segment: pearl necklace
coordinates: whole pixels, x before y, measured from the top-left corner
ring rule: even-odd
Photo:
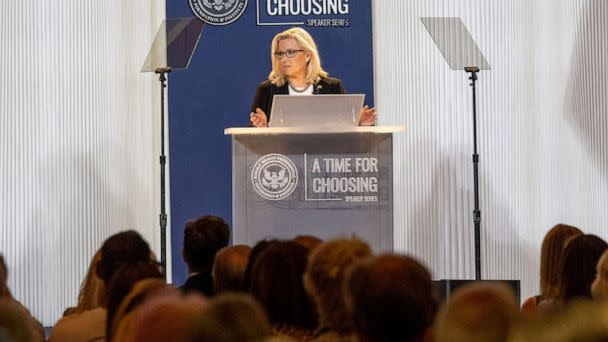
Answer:
[[[297,88],[291,85],[292,84],[288,82],[288,85],[290,89],[297,93],[302,93],[306,91],[310,86],[310,85],[307,86],[303,88]]]

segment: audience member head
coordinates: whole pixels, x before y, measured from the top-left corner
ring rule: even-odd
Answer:
[[[271,335],[271,328],[267,317],[264,311],[261,307],[250,295],[239,293],[224,293],[215,297],[207,303],[209,304],[198,317],[194,323],[192,337],[189,342],[205,342],[209,341],[220,342],[261,341]]]
[[[104,306],[105,290],[103,280],[97,276],[96,269],[98,264],[101,259],[101,250],[98,250],[93,257],[90,264],[86,275],[81,285],[78,299],[78,303],[76,307],[66,311],[65,315],[80,313],[100,307]]]
[[[276,326],[285,326],[303,329],[313,329],[316,325],[316,318],[311,304],[304,290],[302,278],[307,263],[308,249],[292,241],[271,242],[261,253],[253,266],[251,277],[251,293],[260,303],[265,310],[272,324]]]
[[[30,318],[26,311],[16,302],[9,298],[0,298],[0,341],[15,342],[30,342],[35,340],[30,323]]]
[[[134,285],[143,280],[151,278],[155,280],[154,284],[166,284],[157,264],[151,261],[140,261],[140,262],[124,264],[120,268],[116,273],[109,284],[108,288],[107,315],[107,326],[106,335],[110,341],[114,333],[115,325],[118,320],[119,310],[125,302],[127,296],[132,292]]]
[[[559,310],[554,310],[527,316],[526,319],[519,320],[512,328],[507,341],[512,342],[603,342],[608,341],[608,305],[603,301],[578,300],[574,299],[568,303]]]
[[[294,238],[293,241],[307,248],[311,251],[323,242],[324,241],[319,238],[311,235],[299,235]]]
[[[434,336],[436,342],[467,342],[471,341],[500,342],[506,341],[509,331],[519,314],[519,308],[516,298],[510,289],[502,284],[474,283],[457,289],[442,308],[437,317]]]
[[[576,297],[591,298],[591,285],[595,279],[596,267],[599,259],[608,247],[608,244],[600,238],[594,235],[585,234],[576,236],[569,240],[566,245],[563,254],[560,280],[559,285],[559,299],[566,301]]]
[[[7,284],[8,278],[8,269],[3,256],[4,255],[0,254],[0,298],[12,298],[12,296]]]
[[[108,238],[103,244],[101,248],[101,259],[98,264],[96,270],[97,275],[104,281],[106,288],[115,272],[122,265],[126,263],[135,263],[139,261],[144,261],[146,262],[150,260],[151,252],[148,243],[142,238],[140,234],[133,230],[129,230],[115,234]]]
[[[345,288],[346,306],[353,319],[355,331],[361,341],[420,341],[424,339],[432,324],[437,308],[437,302],[433,292],[433,287],[430,274],[421,264],[411,257],[389,254],[379,256],[355,263],[347,273],[344,284]]]
[[[149,341],[146,339],[139,339],[135,338],[137,318],[140,313],[142,308],[148,303],[163,298],[175,302],[182,298],[182,294],[178,289],[173,286],[166,284],[163,279],[151,278],[138,281],[122,301],[113,318],[109,317],[108,318],[112,324],[108,341],[118,342],[137,341]],[[165,329],[173,329],[170,327],[162,326],[156,327],[151,327],[145,323],[146,327],[150,329],[158,329],[159,333]],[[178,339],[168,339],[174,341]]]
[[[228,225],[222,218],[215,216],[204,216],[196,220],[187,222],[184,231],[184,240],[182,254],[190,272],[211,272],[215,256],[218,251],[229,244],[230,231]]]
[[[262,251],[271,244],[279,241],[277,240],[260,240],[255,244],[250,252],[246,269],[245,268],[244,281],[243,279],[244,285],[243,290],[246,292],[250,292],[251,288],[251,273],[254,265]]]
[[[235,245],[237,246],[226,247],[222,248],[216,255],[212,272],[215,293],[230,291],[242,291],[244,284],[244,276],[248,261],[249,255],[251,251],[251,247],[244,245]]]
[[[563,224],[557,224],[547,232],[543,240],[541,248],[540,279],[541,299],[555,298],[558,294],[558,286],[561,269],[561,261],[566,241],[574,236],[582,234],[581,230],[575,227]]]
[[[347,334],[352,332],[352,324],[344,307],[343,283],[345,270],[356,261],[371,256],[372,252],[367,243],[357,239],[339,239],[323,243],[313,250],[309,256],[304,276],[304,285],[307,292],[314,301],[319,317],[319,325],[340,334]]]
[[[197,294],[190,294],[187,296],[182,296],[178,290],[169,294],[157,295],[146,300],[140,307],[133,311],[129,330],[131,338],[122,340],[130,342],[144,341],[149,342],[163,342],[167,341],[180,342],[188,341],[191,334],[191,329],[193,324],[199,316],[206,304],[204,298]]]
[[[592,296],[595,298],[608,298],[608,249],[602,255],[599,260],[596,267],[596,276],[591,288]]]

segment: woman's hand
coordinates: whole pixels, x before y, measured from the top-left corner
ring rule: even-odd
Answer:
[[[256,108],[256,112],[251,112],[250,115],[250,120],[253,126],[256,127],[267,127],[268,125],[267,121],[267,117],[264,111],[259,108]]]
[[[359,125],[362,126],[373,126],[376,124],[377,118],[377,113],[375,108],[370,108],[366,105],[361,109],[360,116]]]

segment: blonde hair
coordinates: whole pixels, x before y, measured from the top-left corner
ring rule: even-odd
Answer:
[[[281,68],[280,63],[275,54],[278,48],[280,40],[295,39],[310,57],[306,70],[306,82],[309,84],[316,84],[322,77],[326,77],[328,74],[322,67],[317,47],[311,35],[303,29],[298,27],[293,27],[278,34],[273,38],[271,46],[271,53],[272,69],[268,77],[269,81],[276,86],[283,86],[286,82],[286,76]]]
[[[597,270],[596,277],[591,287],[592,293],[593,298],[604,297],[608,297],[608,249],[602,255],[599,260],[597,266]]]
[[[361,240],[355,238],[351,239],[338,239],[320,244],[310,253],[303,278],[304,286],[309,296],[314,300],[319,317],[320,325],[340,334],[347,334],[353,331],[352,323],[344,307],[343,283],[346,269],[357,261],[372,256],[372,251],[368,244]]]
[[[86,311],[100,307],[103,305],[105,298],[105,289],[103,280],[97,276],[96,271],[97,265],[101,259],[101,250],[98,250],[93,257],[89,266],[86,276],[81,285],[78,299],[78,303],[75,308],[67,310],[65,315],[69,315]]]
[[[502,284],[494,283],[474,283],[462,287],[455,291],[442,308],[436,318],[435,325],[435,340],[439,342],[448,341],[452,342],[467,341],[506,341],[510,329],[520,316],[515,296],[509,288]]]

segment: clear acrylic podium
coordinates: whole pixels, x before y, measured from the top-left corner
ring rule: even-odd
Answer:
[[[323,239],[356,236],[366,241],[376,251],[393,251],[393,164],[392,145],[393,133],[403,131],[403,127],[353,127],[340,129],[286,128],[227,128],[224,133],[232,137],[233,244],[252,244],[264,239],[289,239],[299,235],[313,235]]]

